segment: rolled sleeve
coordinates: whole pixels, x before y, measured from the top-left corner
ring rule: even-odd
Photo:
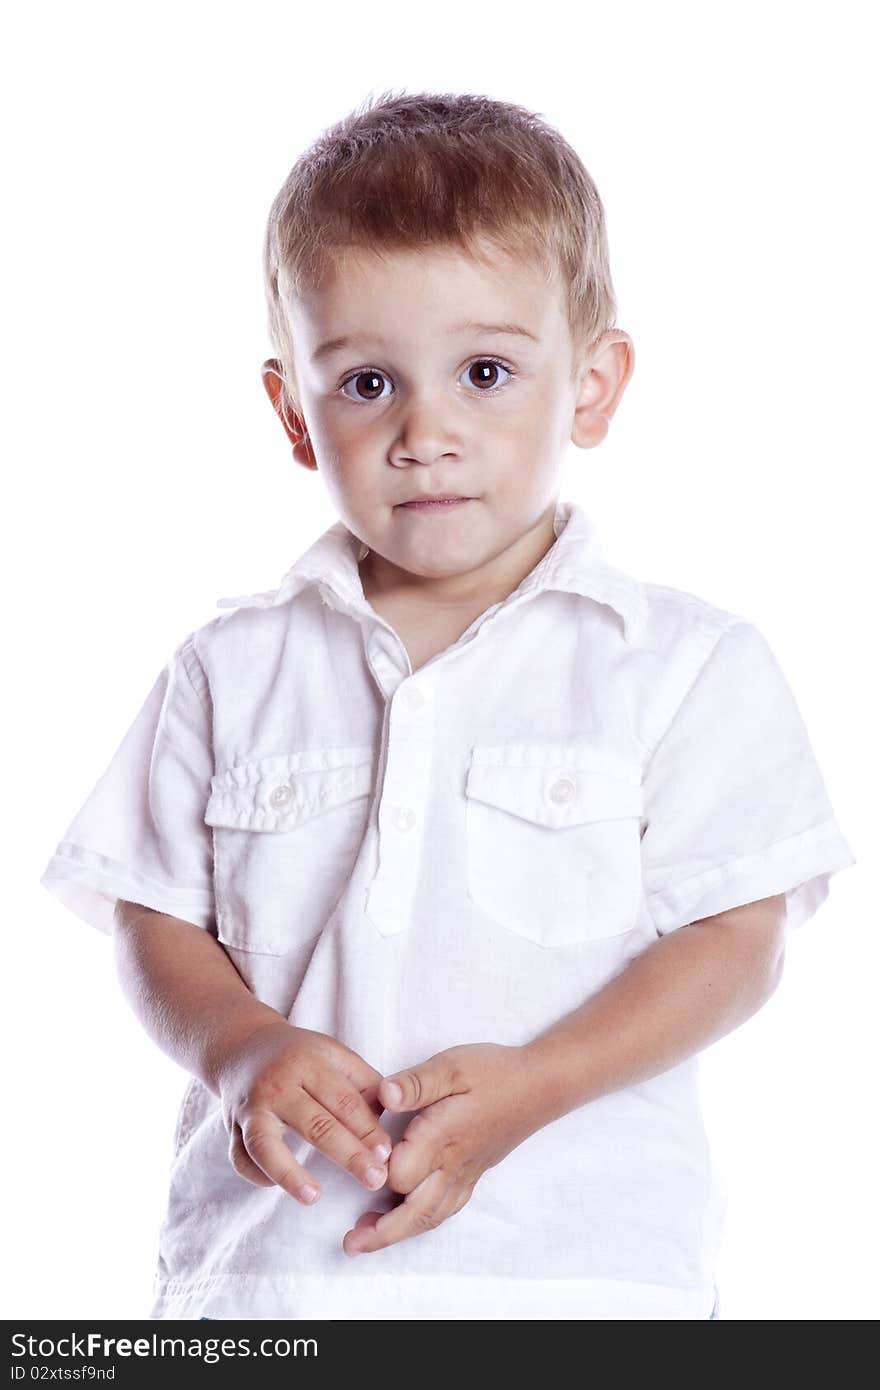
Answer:
[[[811,918],[828,895],[830,875],[857,862],[838,825],[796,701],[769,645],[754,624],[739,620],[722,632],[650,760],[644,778],[643,887],[657,932],[664,935],[686,924],[765,897],[785,894],[787,927],[794,930]]]
[[[42,885],[80,918],[110,935],[117,898],[123,898],[211,929],[215,923],[212,831],[203,821],[213,770],[210,693],[191,635],[179,645],[159,676],[100,780],[74,818],[40,878]]]

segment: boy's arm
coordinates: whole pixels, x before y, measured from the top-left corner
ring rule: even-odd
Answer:
[[[785,940],[785,898],[780,894],[716,914],[660,936],[592,997],[528,1043],[518,1047],[488,1048],[509,1057],[510,1087],[504,1087],[499,1070],[491,1082],[479,1075],[487,1059],[480,1057],[481,1043],[445,1050],[417,1066],[383,1078],[378,1096],[391,1111],[422,1108],[443,1097],[470,1090],[469,1069],[478,1088],[486,1081],[485,1108],[510,1115],[512,1129],[527,1134],[599,1096],[659,1075],[733,1030],[761,1008],[776,988],[783,968]],[[389,1086],[401,1089],[399,1101]],[[490,1071],[498,1057],[488,1059]]]
[[[603,1094],[647,1079],[671,1068],[731,1032],[762,1007],[774,991],[782,974],[785,944],[785,895],[777,895],[716,914],[661,936],[597,994],[524,1047],[532,1091],[558,1116]]]
[[[376,1087],[381,1077],[362,1057],[329,1035],[291,1025],[279,1012],[255,998],[221,945],[210,932],[184,920],[120,899],[113,917],[114,950],[121,986],[146,1031],[166,1054],[197,1077],[219,1098],[230,1141],[230,1162],[239,1175],[261,1187],[275,1182],[292,1196],[307,1203],[320,1197],[320,1185],[283,1141],[284,1130],[291,1130],[371,1189],[384,1185],[392,1142],[377,1121]]]
[[[113,937],[116,967],[121,987],[137,1017],[158,1047],[186,1070],[199,1078],[214,1094],[218,1094],[218,1070],[220,1061],[235,1045],[264,1024],[285,1022],[281,1014],[257,999],[248,988],[222,946],[210,932],[187,921],[120,899],[115,910]]]

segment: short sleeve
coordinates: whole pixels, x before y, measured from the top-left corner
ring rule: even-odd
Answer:
[[[214,923],[213,860],[211,829],[203,822],[213,770],[210,691],[191,634],[172,654],[96,786],[77,813],[39,881],[75,914],[105,933],[111,934],[116,900],[120,897],[211,929]]]
[[[657,932],[664,935],[686,924],[765,897],[785,893],[787,928],[798,928],[814,914],[828,895],[830,875],[857,862],[838,827],[798,706],[769,645],[754,624],[738,620],[722,632],[655,749],[644,775],[643,887]]]

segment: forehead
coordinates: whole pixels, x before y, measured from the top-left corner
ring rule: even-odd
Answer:
[[[560,281],[535,260],[514,256],[500,248],[484,245],[476,257],[461,249],[441,247],[373,252],[361,249],[346,249],[325,269],[319,281],[296,295],[284,295],[292,325],[310,341],[310,350],[329,337],[371,332],[401,336],[409,322],[446,335],[471,331],[478,325],[518,325],[536,338],[545,338],[565,323]]]

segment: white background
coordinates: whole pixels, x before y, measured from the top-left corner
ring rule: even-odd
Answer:
[[[877,1027],[876,793],[877,357],[876,87],[868,4],[543,4],[539,6],[155,3],[18,6],[7,30],[2,83],[6,190],[4,224],[4,741],[5,953],[3,1317],[146,1317],[177,1108],[187,1076],[146,1037],[115,982],[111,942],[65,910],[37,881],[57,842],[106,765],[174,646],[217,612],[217,597],[273,588],[308,543],[334,519],[319,478],[296,466],[259,380],[267,339],[259,254],[268,206],[294,160],[312,139],[369,95],[386,90],[482,92],[541,111],[580,152],[605,201],[620,322],[635,338],[637,368],[605,444],[597,451],[570,450],[564,490],[594,518],[608,560],[643,578],[680,587],[752,619],[768,638],[797,697],[840,824],[859,862],[832,880],[830,899],[790,943],[783,982],[765,1009],[704,1054],[706,1119],[730,1202],[719,1284],[724,1319],[864,1319],[876,1317]]]

